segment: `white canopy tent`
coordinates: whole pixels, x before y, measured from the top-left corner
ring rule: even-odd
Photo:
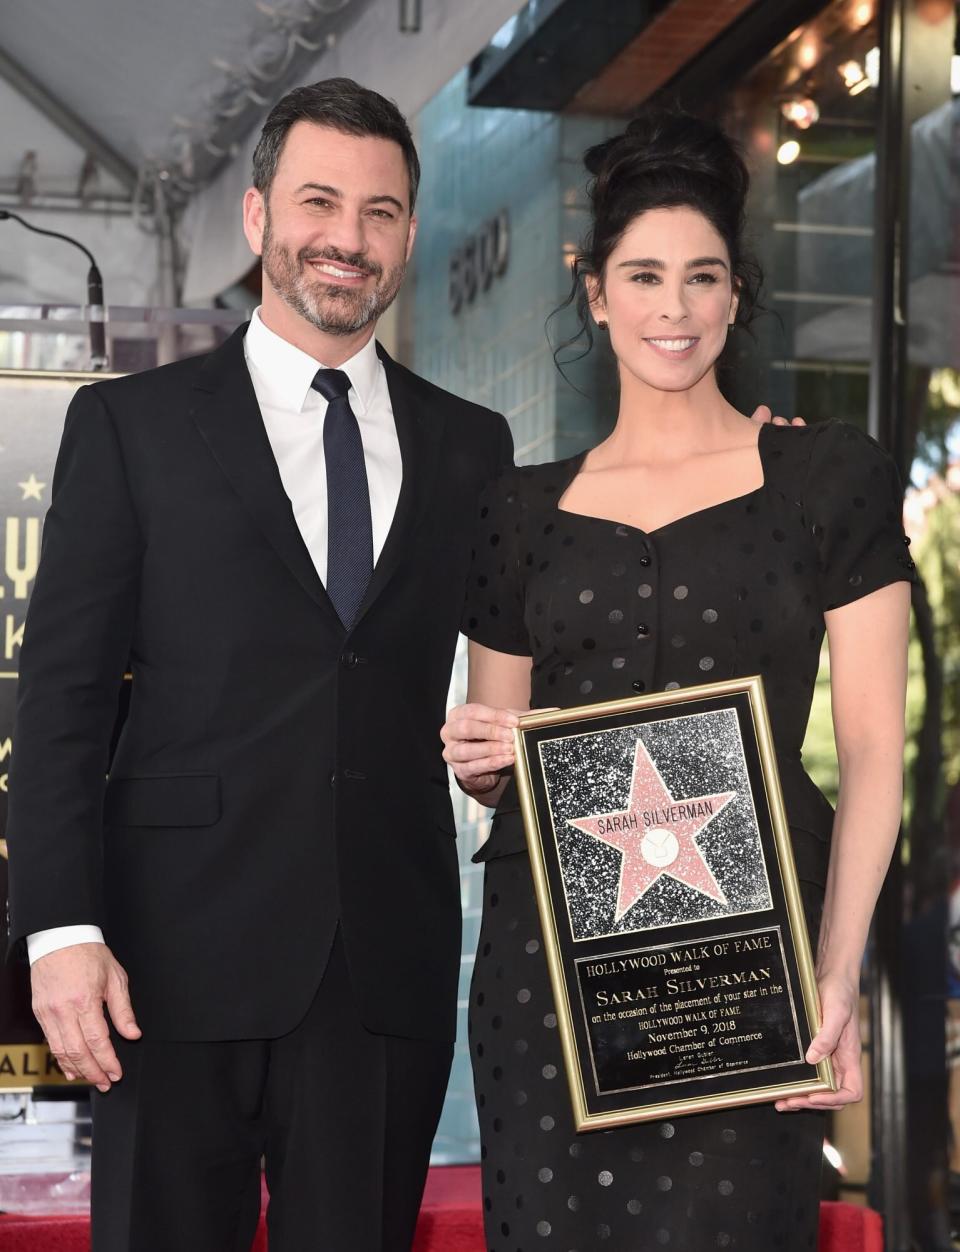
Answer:
[[[423,0],[420,32],[400,32],[400,0],[107,0],[38,0],[30,5],[0,0],[0,207],[19,212],[35,225],[72,235],[89,247],[99,261],[108,304],[207,304],[242,277],[252,261],[239,227],[239,199],[249,180],[250,158],[260,123],[274,100],[292,85],[342,73],[390,95],[410,118],[521,8],[521,0]],[[0,305],[82,302],[87,265],[82,254],[57,241],[36,237],[10,221],[0,223]],[[175,240],[167,227],[167,204],[183,209]]]

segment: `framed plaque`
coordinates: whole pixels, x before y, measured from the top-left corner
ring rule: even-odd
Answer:
[[[829,1058],[813,1066],[803,1058],[820,1021],[818,996],[760,676],[583,707],[524,715],[515,733],[518,785],[577,1130],[594,1129],[835,1089]]]

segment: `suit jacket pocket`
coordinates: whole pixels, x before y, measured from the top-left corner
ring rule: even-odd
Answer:
[[[221,816],[220,780],[217,774],[187,774],[110,778],[107,784],[104,806],[104,824],[112,826],[177,827],[202,827],[214,825]]]

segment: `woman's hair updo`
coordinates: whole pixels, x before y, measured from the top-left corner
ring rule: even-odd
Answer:
[[[716,124],[679,110],[650,106],[632,120],[624,132],[587,150],[583,160],[591,178],[588,188],[592,222],[573,265],[574,287],[570,302],[576,302],[582,333],[592,340],[585,276],[596,276],[602,285],[606,263],[630,224],[642,214],[653,209],[688,207],[701,213],[724,240],[729,254],[733,286],[739,297],[736,324],[747,325],[756,311],[762,277],[759,267],[744,249],[745,206],[750,175],[736,144]]]

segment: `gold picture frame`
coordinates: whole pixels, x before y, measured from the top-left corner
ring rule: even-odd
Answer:
[[[829,1057],[812,1066],[803,1056],[821,1021],[814,969],[761,677],[754,676],[586,706],[525,714],[515,731],[516,773],[575,1123],[584,1131],[837,1089]]]

